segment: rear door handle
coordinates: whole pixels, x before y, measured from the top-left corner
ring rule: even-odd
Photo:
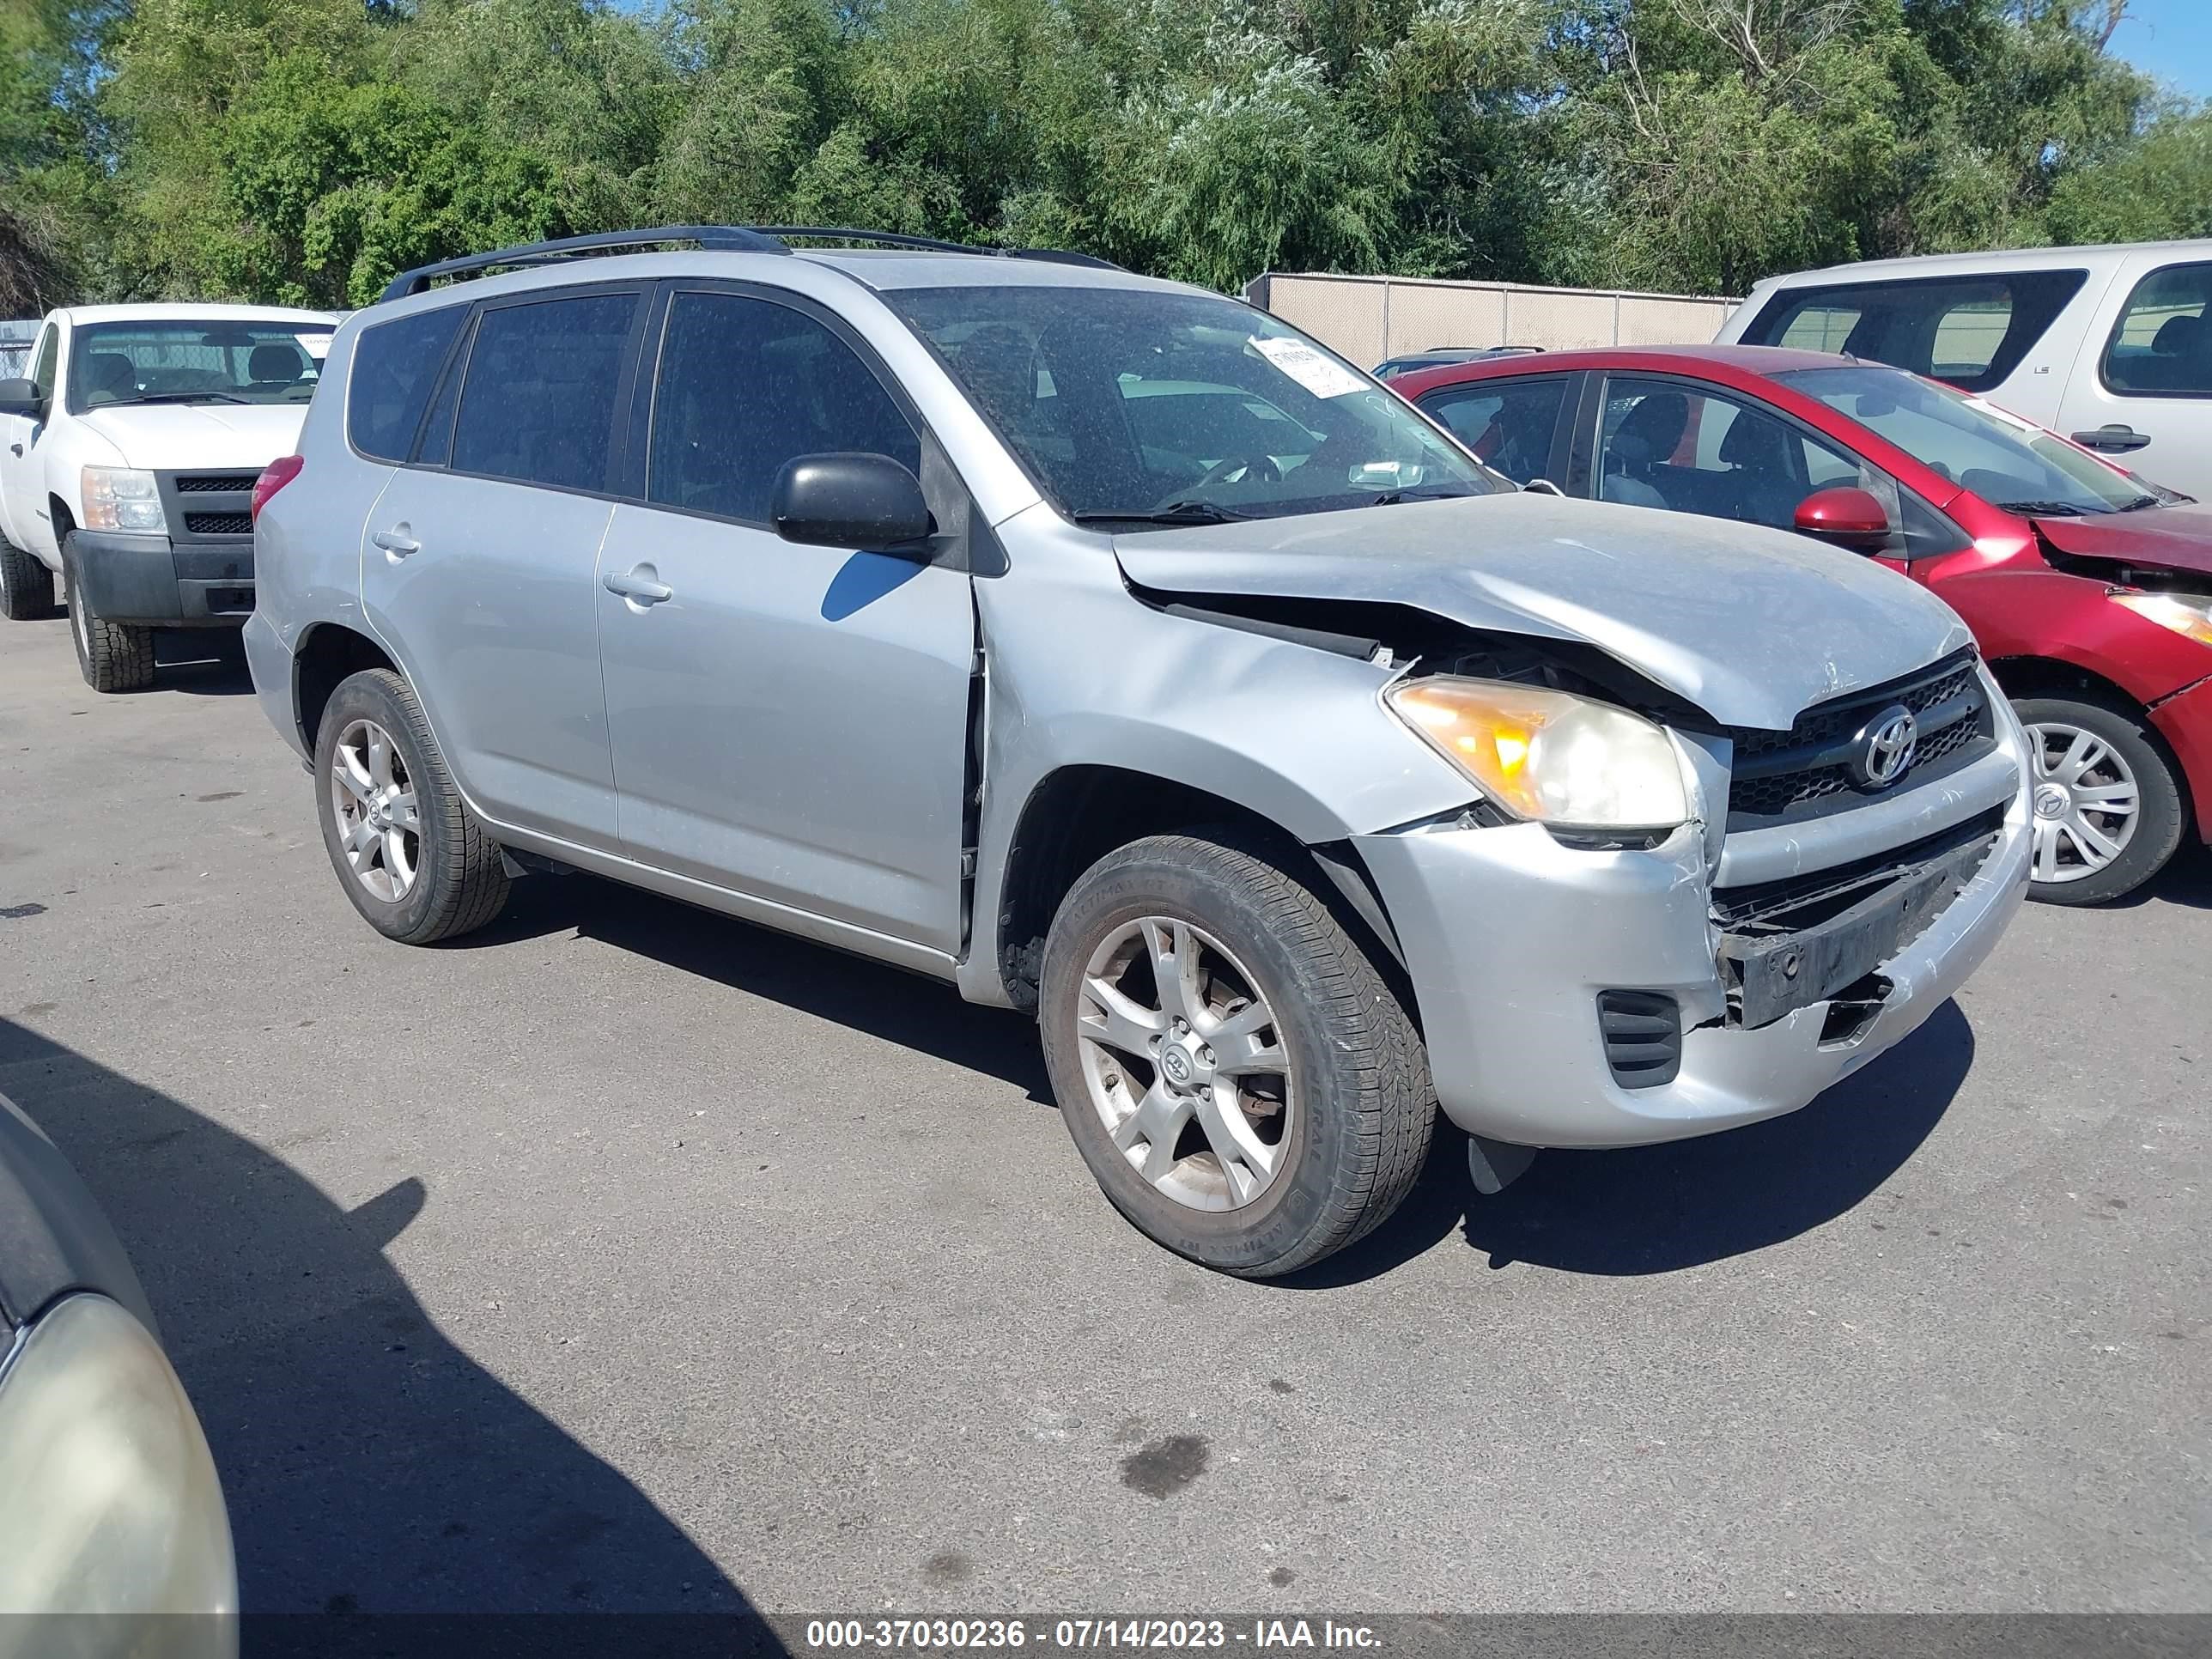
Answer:
[[[673,588],[658,580],[655,568],[649,564],[640,564],[626,573],[608,572],[603,579],[603,585],[610,592],[624,598],[641,606],[647,606],[673,599]]]
[[[23,446],[19,442],[10,443],[10,453],[15,456],[20,457],[24,453]]]
[[[2150,435],[2137,433],[2126,424],[2109,424],[2099,428],[2076,432],[2071,434],[2075,442],[2093,450],[2106,453],[2125,453],[2145,447],[2151,441]]]
[[[372,537],[373,544],[387,553],[395,561],[407,556],[420,550],[420,544],[408,533],[409,527],[404,523],[391,529],[374,532]]]

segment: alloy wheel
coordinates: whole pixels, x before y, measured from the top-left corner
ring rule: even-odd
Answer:
[[[1078,1048],[1088,1096],[1115,1145],[1157,1192],[1188,1207],[1210,1211],[1237,1210],[1258,1200],[1282,1174],[1290,1155],[1297,1098],[1291,1063],[1273,1011],[1251,974],[1218,939],[1184,921],[1149,915],[1119,926],[1095,949],[1084,971],[1077,1023]]]
[[[374,720],[356,720],[342,730],[332,754],[329,789],[340,844],[354,876],[371,895],[394,903],[405,898],[416,881],[421,849],[419,810],[412,783],[390,734]]]
[[[2041,884],[2079,881],[2107,867],[2125,849],[2136,831],[2141,799],[2137,780],[2118,750],[2094,732],[2063,722],[2042,722],[2026,726],[2033,767],[2033,879]]]

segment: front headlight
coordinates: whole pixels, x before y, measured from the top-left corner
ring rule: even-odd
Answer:
[[[80,1641],[71,1652],[131,1654],[151,1649],[210,1659],[236,1654],[236,1577],[231,1537],[216,1473],[195,1413],[159,1346],[131,1314],[103,1296],[72,1295],[36,1322],[0,1377],[0,1657],[39,1653],[47,1622],[15,1614],[192,1614],[164,1621],[162,1642],[141,1644],[143,1620],[105,1619],[71,1624]]]
[[[2112,601],[2153,622],[2208,646],[2212,646],[2212,597],[2157,592],[2120,592],[2109,595]]]
[[[1559,825],[1597,829],[1665,829],[1681,824],[1690,814],[1680,763],[1666,732],[1650,720],[1607,704],[1567,693],[1501,683],[1440,678],[1400,682],[1386,693],[1389,706],[1411,728],[1500,805],[1522,817]]]
[[[84,529],[167,533],[166,519],[154,474],[147,471],[86,465],[82,473]]]

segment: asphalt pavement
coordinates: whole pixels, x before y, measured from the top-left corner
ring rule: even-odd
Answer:
[[[1546,1156],[1506,1194],[1477,1199],[1450,1139],[1395,1224],[1286,1286],[1213,1277],[1147,1244],[1096,1193],[1049,1102],[1031,1026],[928,982],[584,877],[532,877],[489,931],[432,951],[387,944],[356,920],[325,859],[310,781],[264,721],[238,661],[169,666],[149,692],[103,698],[81,684],[64,622],[0,624],[0,1083],[74,1158],[130,1244],[223,1472],[248,1608],[1204,1611],[2014,1609],[2212,1611],[2212,1289],[2205,1272],[2212,1103],[2212,857],[2192,848],[2148,896],[2101,912],[2030,908],[1964,993],[1905,1045],[1792,1118],[1671,1149]]]

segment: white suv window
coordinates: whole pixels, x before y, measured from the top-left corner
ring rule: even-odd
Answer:
[[[1783,289],[1768,301],[1741,336],[1742,343],[1842,352],[1940,379],[1969,391],[1990,390],[2009,375],[2087,280],[2086,270],[2061,270],[1860,282]]]
[[[2212,326],[2204,315],[2212,296],[2212,263],[2167,266],[2145,276],[2130,295],[2104,355],[2100,370],[2106,386],[2118,394],[2139,396],[2212,395]]]

